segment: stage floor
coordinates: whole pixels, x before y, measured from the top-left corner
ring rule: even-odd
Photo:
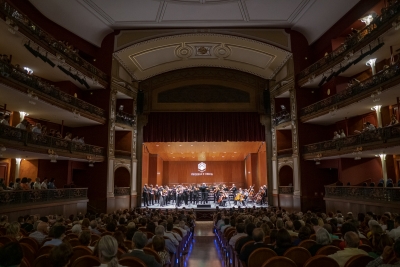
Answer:
[[[209,209],[215,210],[217,206],[221,209],[229,209],[235,207],[236,210],[240,207],[238,205],[234,205],[233,201],[229,201],[231,202],[227,202],[225,206],[221,206],[217,203],[211,202],[209,202],[205,204],[194,204],[182,205],[178,208],[174,203],[164,206],[160,206],[157,202],[153,205],[149,205],[148,208],[153,209],[176,209],[176,208],[180,209],[185,208],[185,209],[204,210],[211,210]],[[254,205],[256,208],[263,207],[268,207],[268,203],[261,205],[255,204],[251,202],[250,202],[246,204],[248,205],[240,205],[241,208],[252,208]],[[198,207],[198,205],[207,205],[207,204],[212,206],[208,207]]]

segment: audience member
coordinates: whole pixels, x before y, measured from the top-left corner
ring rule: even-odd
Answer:
[[[88,230],[84,230],[79,234],[79,238],[80,243],[82,246],[86,246],[93,251],[94,249],[94,247],[89,245],[91,244],[91,232]]]
[[[394,223],[394,229],[392,229],[389,233],[389,237],[390,237],[394,240],[398,240],[396,239],[400,238],[400,216],[399,216],[395,218]]]
[[[286,251],[288,249],[293,246],[292,244],[291,237],[287,230],[285,229],[280,229],[277,234],[276,243],[274,250],[277,254],[279,256],[283,256],[283,255]]]
[[[66,267],[70,265],[70,259],[73,255],[73,251],[71,245],[68,243],[63,243],[59,245],[52,248],[50,252],[49,257],[52,267]]]
[[[249,257],[251,253],[255,250],[259,248],[268,248],[268,247],[264,242],[265,235],[261,228],[255,228],[252,233],[252,238],[253,236],[254,243],[250,245],[247,245],[244,249],[239,255],[240,260],[241,260],[247,263]]]
[[[168,252],[166,251],[165,246],[165,239],[162,237],[158,236],[154,236],[152,242],[152,248],[157,252],[161,259],[161,263],[163,267],[166,264],[170,264],[171,262],[170,256]]]
[[[50,240],[44,243],[43,246],[50,245],[58,246],[62,244],[62,241],[65,236],[65,232],[66,230],[65,226],[61,225],[56,225],[52,227],[51,231],[53,234],[53,239]]]
[[[38,244],[42,244],[45,239],[46,238],[47,238],[49,230],[48,229],[49,226],[48,223],[44,222],[40,222],[37,226],[37,230],[29,235],[29,237],[36,239],[36,242],[37,240]]]
[[[385,247],[381,256],[370,262],[368,264],[366,267],[384,267],[399,266],[400,264],[400,239],[395,242],[395,243],[393,247],[391,246],[387,246]],[[387,262],[392,256],[394,252],[396,259],[394,264],[386,264],[383,262]]]
[[[248,234],[244,233],[245,229],[245,224],[243,223],[239,223],[237,224],[236,225],[236,234],[231,237],[229,241],[229,245],[232,245],[230,246],[235,247],[236,241],[240,238],[247,235]]]
[[[8,236],[14,238],[18,240],[20,240],[22,237],[20,233],[20,223],[16,222],[11,222],[6,228],[6,236]]]
[[[18,266],[20,265],[23,258],[23,251],[21,245],[17,242],[10,242],[0,249],[0,266],[3,267],[13,267]]]
[[[316,233],[316,244],[311,247],[308,249],[311,255],[314,256],[315,256],[318,250],[323,247],[332,243],[331,237],[329,233],[326,229],[322,228],[320,228]]]
[[[358,255],[368,255],[368,253],[363,250],[359,249],[358,248],[360,242],[359,237],[357,233],[352,231],[348,231],[344,236],[345,246],[344,250],[341,250],[333,254],[328,256],[329,257],[333,259],[338,263],[340,267],[344,267],[345,263],[353,256]]]
[[[235,245],[237,254],[240,254],[241,249],[244,244],[250,241],[254,241],[253,240],[252,234],[254,229],[256,228],[254,224],[252,223],[248,223],[245,228],[247,236],[243,238],[242,238],[236,242],[237,244]]]
[[[132,241],[132,246],[133,250],[129,253],[123,255],[123,257],[129,256],[138,258],[143,261],[146,265],[148,267],[161,267],[162,265],[156,261],[156,259],[151,255],[145,254],[143,250],[148,241],[146,236],[143,232],[139,231],[137,231],[134,235]]]

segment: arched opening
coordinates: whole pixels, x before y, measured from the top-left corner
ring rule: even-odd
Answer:
[[[114,173],[114,187],[130,187],[130,172],[124,167],[120,167],[116,169]]]
[[[293,186],[293,170],[290,166],[286,165],[282,167],[279,172],[279,186]]]

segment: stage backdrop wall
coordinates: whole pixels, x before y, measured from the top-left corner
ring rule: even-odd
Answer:
[[[198,168],[198,164],[201,162],[195,161],[180,162],[170,161],[164,161],[163,166],[163,183],[168,185],[173,184],[200,183],[204,182],[208,184],[213,183],[224,183],[228,185],[234,183],[239,187],[243,187],[245,184],[245,165],[244,161],[231,161],[227,162],[213,161],[205,161],[206,165],[206,169],[205,173],[213,173],[213,175],[192,176],[191,173],[199,173]]]

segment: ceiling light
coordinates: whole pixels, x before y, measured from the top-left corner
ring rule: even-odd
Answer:
[[[158,147],[160,145],[155,145]]]
[[[88,164],[89,167],[94,167],[94,162],[89,162],[89,166]]]
[[[168,146],[170,146],[169,144]]]
[[[178,145],[181,146],[183,145]]]
[[[192,144],[191,146],[193,146]]]
[[[238,152],[233,152],[236,153]]]

